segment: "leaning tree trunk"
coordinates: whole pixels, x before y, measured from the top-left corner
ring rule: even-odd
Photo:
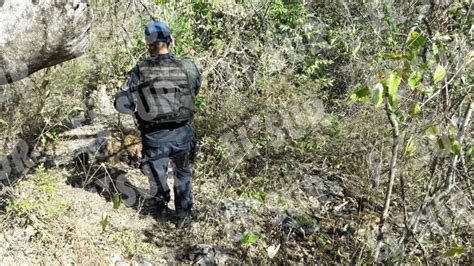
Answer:
[[[89,42],[89,34],[92,18],[92,10],[89,0],[0,0],[0,85],[20,80],[41,69],[52,66],[77,57],[83,54]]]

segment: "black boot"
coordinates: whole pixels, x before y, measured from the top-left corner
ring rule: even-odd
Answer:
[[[172,210],[168,208],[167,204],[165,204],[163,205],[158,207],[154,215],[154,216],[157,220],[161,220],[166,221],[171,219],[173,215],[173,211]]]
[[[191,225],[192,221],[196,220],[197,216],[195,212],[191,209],[193,208],[184,209],[182,208],[177,208],[175,212],[175,221],[176,225],[178,228],[182,228],[187,227]]]
[[[144,207],[145,213],[152,215],[155,219],[160,220],[164,220],[172,218],[173,214],[173,210],[169,209],[167,203],[162,200],[158,198],[151,198],[146,201]]]

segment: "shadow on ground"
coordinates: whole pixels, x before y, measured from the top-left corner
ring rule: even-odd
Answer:
[[[146,215],[155,215],[156,209],[153,205],[153,198],[150,194],[148,189],[142,188],[147,186],[148,182],[143,182],[143,177],[139,180],[142,182],[141,186],[137,186],[136,177],[134,183],[129,176],[138,175],[137,170],[131,169],[123,169],[119,167],[109,165],[105,163],[99,163],[101,164],[83,165],[76,165],[71,176],[68,177],[66,183],[76,188],[81,188],[89,192],[99,194],[108,202],[113,202],[119,194],[121,199],[120,201],[126,206],[134,209],[141,214]]]

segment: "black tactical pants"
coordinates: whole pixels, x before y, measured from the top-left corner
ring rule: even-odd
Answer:
[[[175,203],[176,209],[190,209],[192,206],[193,198],[191,182],[192,176],[192,170],[189,164],[189,152],[194,130],[189,123],[183,126],[172,130],[166,129],[147,134],[142,134],[143,147],[142,170],[149,178],[150,186],[150,194],[158,200],[158,204],[163,206],[170,201],[170,190],[167,181],[167,173],[169,162],[172,164],[175,181],[174,185]]]

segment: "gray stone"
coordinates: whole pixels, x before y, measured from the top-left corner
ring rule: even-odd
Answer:
[[[0,85],[11,83],[20,80],[37,71],[66,61],[80,56],[84,53],[89,41],[89,35],[92,18],[92,10],[90,0],[66,0],[62,1],[52,0],[0,0]]]
[[[192,247],[188,249],[182,258],[179,259],[184,260],[190,261],[198,265],[223,265],[228,263],[231,261],[231,265],[239,264],[236,260],[232,259],[232,255],[227,251],[221,248],[212,245],[204,244],[200,244]]]
[[[153,264],[145,260],[144,260],[140,262],[139,261],[138,266],[152,266]]]

